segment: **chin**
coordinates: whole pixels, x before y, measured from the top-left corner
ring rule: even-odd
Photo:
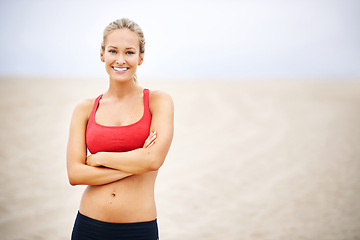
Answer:
[[[117,76],[111,77],[110,75],[110,79],[117,82],[121,83],[125,83],[130,81],[134,81],[133,80],[132,76],[131,78],[127,77],[121,77]]]

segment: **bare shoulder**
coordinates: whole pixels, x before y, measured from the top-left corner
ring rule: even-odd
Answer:
[[[74,110],[73,115],[81,118],[85,118],[88,119],[90,115],[96,98],[92,98],[84,100],[76,105]]]
[[[168,104],[173,105],[173,101],[171,96],[167,93],[159,90],[151,90],[149,94],[149,101],[151,105],[159,105]]]
[[[150,110],[152,114],[159,113],[164,113],[168,114],[173,115],[174,109],[174,104],[172,98],[169,94],[159,90],[151,90],[149,94],[149,104]]]

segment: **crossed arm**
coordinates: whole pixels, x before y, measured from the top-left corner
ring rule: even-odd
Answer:
[[[129,152],[101,152],[87,156],[86,155],[85,133],[87,121],[91,111],[93,101],[89,100],[79,105],[75,108],[71,122],[67,154],[67,165],[69,181],[71,185],[100,185],[110,183],[135,174],[139,174],[151,171],[155,171],[159,169],[163,163],[170,147],[173,135],[174,109],[172,100],[170,96],[161,92],[152,92],[150,95],[150,110],[152,114],[152,122],[150,131],[156,134],[150,134],[143,147]]]

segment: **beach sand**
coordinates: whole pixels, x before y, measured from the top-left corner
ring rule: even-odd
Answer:
[[[160,170],[156,185],[156,197],[161,240],[242,240],[360,240],[360,81],[303,81],[299,80],[283,81],[268,80],[264,81],[159,81],[143,80],[140,84],[151,89],[161,89],[171,94],[175,103],[175,133],[173,143],[165,163]],[[84,186],[71,187],[67,179],[65,154],[71,113],[76,104],[86,98],[95,97],[107,90],[107,80],[62,79],[0,78],[1,139],[0,196],[0,239],[12,240],[25,239],[69,239]]]

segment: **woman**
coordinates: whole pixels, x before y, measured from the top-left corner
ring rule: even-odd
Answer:
[[[80,207],[73,229],[72,239],[129,239],[158,239],[157,217],[154,196],[154,185],[158,170],[163,163],[170,147],[173,135],[173,102],[170,96],[163,92],[144,89],[136,83],[136,68],[143,63],[145,39],[141,28],[135,23],[127,19],[120,19],[111,23],[105,28],[101,48],[100,56],[109,76],[109,87],[106,92],[95,99],[86,100],[75,107],[71,121],[67,153],[67,166],[70,185],[88,185],[82,196]],[[87,148],[91,154],[87,157]]]

